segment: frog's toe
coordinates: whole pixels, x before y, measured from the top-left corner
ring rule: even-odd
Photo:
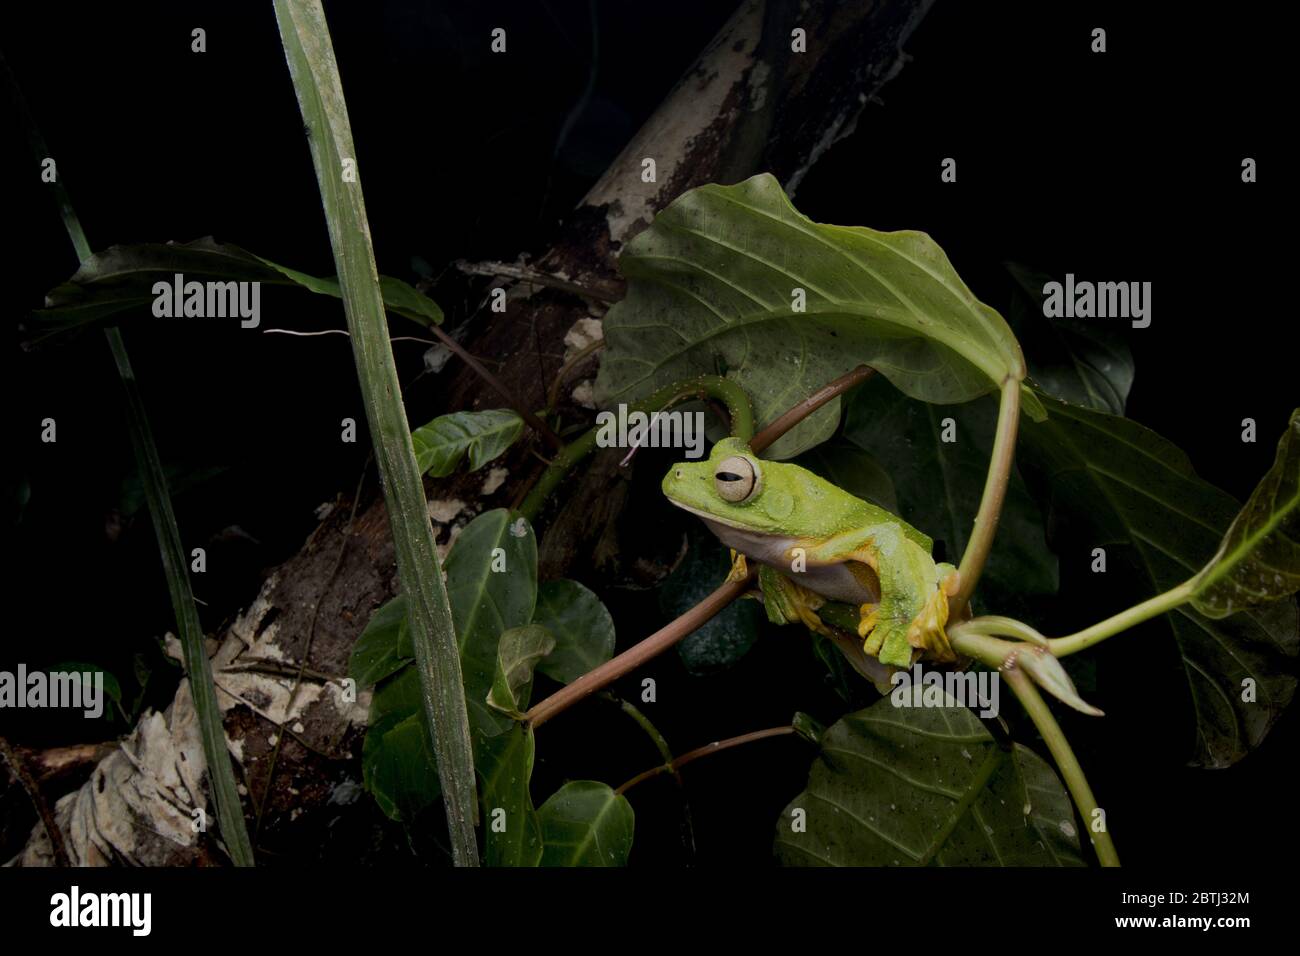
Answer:
[[[866,638],[870,632],[874,629],[878,620],[878,605],[874,604],[864,604],[859,607],[860,618],[858,629],[858,635],[862,638]]]
[[[945,626],[948,616],[948,593],[946,587],[936,589],[922,610],[913,621],[908,630],[907,639],[909,645],[922,651],[928,658],[943,662],[955,661],[956,656],[946,635]]]
[[[961,584],[961,576],[957,569],[953,568],[940,580],[940,586],[947,597],[954,597],[958,594]]]

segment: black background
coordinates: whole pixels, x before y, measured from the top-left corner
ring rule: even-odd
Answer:
[[[905,46],[914,59],[800,185],[794,202],[814,220],[929,231],[982,300],[1005,307],[1005,259],[1088,278],[1153,282],[1153,325],[1126,332],[1138,367],[1127,413],[1185,448],[1200,474],[1243,500],[1266,469],[1295,399],[1291,248],[1273,222],[1291,218],[1284,149],[1286,36],[1273,5],[1135,5],[942,1]],[[539,248],[730,13],[726,2],[597,3],[599,54],[594,94],[580,102],[591,64],[591,31],[586,3],[328,3],[380,271],[414,282],[417,258],[438,274],[454,259],[508,259]],[[5,5],[0,15],[0,41],[68,186],[92,246],[215,236],[306,272],[328,274],[332,264],[311,161],[269,2]],[[196,586],[210,631],[254,596],[263,572],[291,555],[315,526],[314,506],[354,487],[366,451],[338,442],[339,419],[363,416],[346,340],[259,335],[230,324],[155,323],[126,336],[166,464],[226,470],[176,498],[186,542],[208,541],[211,571]],[[117,670],[172,624],[153,533],[143,512],[114,543],[103,529],[134,469],[115,370],[100,335],[34,353],[19,352],[15,330],[4,355],[11,569],[1,664],[89,660]],[[1255,754],[1227,772],[1185,768],[1185,724],[1156,728],[1065,718],[1128,865],[1194,859],[1235,873],[1288,860],[1297,848],[1286,787],[1297,744],[1294,708]],[[654,717],[679,751],[830,706],[815,663],[793,635],[768,636],[740,666],[719,677],[689,680],[671,655],[649,669],[662,685]],[[803,784],[809,754],[787,739],[699,762],[688,771],[699,863],[767,863],[775,814]],[[0,303],[10,330],[76,267],[75,258],[9,104],[0,104],[0,199],[7,247]],[[643,739],[595,702],[564,715],[539,743],[538,800],[563,778],[597,775],[613,783],[657,761]],[[634,862],[681,863],[673,786],[660,780],[633,794],[639,823]],[[339,328],[338,304],[299,294],[265,292],[262,327]],[[413,423],[437,414],[435,381],[421,372],[421,346],[395,346]],[[49,721],[8,730],[22,743],[72,742],[86,733]],[[660,623],[648,613],[619,621],[622,648]],[[1156,679],[1144,690],[1181,715],[1184,691]],[[1080,586],[1084,555],[1062,555],[1064,587]],[[509,55],[488,54],[488,31],[508,28]],[[58,445],[38,442],[43,417],[58,420]],[[1092,27],[1108,29],[1108,53],[1088,52]],[[958,183],[939,182],[940,159],[958,158]],[[1241,183],[1241,159],[1258,160],[1260,183]],[[192,27],[206,28],[208,53],[190,53]],[[1244,417],[1259,422],[1258,444],[1239,441]],[[1101,596],[1084,623],[1118,609]],[[441,302],[454,320],[477,303]],[[1108,644],[1099,654],[1104,666],[1125,666]],[[557,151],[560,127],[581,106],[571,132]],[[219,533],[236,524],[257,542]],[[17,520],[20,488],[31,493]]]

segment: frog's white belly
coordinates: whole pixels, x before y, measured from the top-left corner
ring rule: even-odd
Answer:
[[[728,526],[705,517],[705,523],[724,545],[745,555],[748,559],[770,566],[810,590],[831,600],[857,605],[880,602],[879,590],[866,587],[843,562],[815,565],[810,561],[802,572],[793,572],[790,550],[796,544],[793,537],[773,535],[758,535]]]

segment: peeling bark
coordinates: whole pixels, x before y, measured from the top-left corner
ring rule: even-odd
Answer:
[[[618,252],[661,209],[686,190],[707,182],[735,182],[762,169],[772,171],[793,192],[817,157],[854,127],[863,107],[906,61],[901,47],[933,0],[814,0],[796,5],[746,0],[559,230],[555,244],[535,261],[538,270],[601,290],[622,288],[616,265]],[[342,683],[352,646],[370,616],[397,588],[395,561],[382,499],[363,503],[349,532],[346,506],[337,506],[299,552],[274,571],[249,609],[223,634],[213,662],[230,750],[239,760],[248,816],[264,801],[275,736],[285,733],[258,840],[258,851],[309,852],[320,829],[358,796],[359,758],[369,698],[347,701]],[[225,860],[211,830],[194,832],[193,809],[210,807],[188,685],[184,681],[165,713],[147,713],[118,748],[98,763],[88,783],[59,800],[55,813],[75,863],[85,864],[204,865]],[[570,329],[593,312],[579,296],[510,281],[507,312],[486,311],[463,344],[502,361],[497,374],[529,409],[543,407]],[[571,479],[543,519],[541,575],[579,574],[619,565],[618,524],[628,487],[614,454],[599,455]],[[509,504],[539,468],[525,441],[498,463],[508,472],[461,474],[425,483],[440,549],[444,549],[463,525],[480,511]],[[453,358],[440,407],[449,410],[499,406],[499,398]],[[49,865],[49,841],[38,823],[19,861],[22,865]],[[310,641],[309,674],[290,708],[291,673]],[[790,30],[807,30],[807,54],[790,52]],[[643,182],[641,160],[656,159],[656,182]]]

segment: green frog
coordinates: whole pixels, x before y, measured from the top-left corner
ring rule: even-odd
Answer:
[[[859,608],[858,634],[866,654],[889,666],[908,667],[918,657],[947,663],[956,659],[945,632],[950,598],[958,592],[959,573],[952,565],[933,561],[931,539],[891,513],[860,499],[796,464],[760,460],[741,439],[729,438],[716,443],[708,460],[676,463],[662,481],[662,490],[672,503],[700,517],[733,555],[732,581],[748,576],[747,560],[759,564],[759,585],[769,619],[778,624],[801,622],[814,631],[833,638],[837,635],[816,613],[829,601],[849,603]]]

